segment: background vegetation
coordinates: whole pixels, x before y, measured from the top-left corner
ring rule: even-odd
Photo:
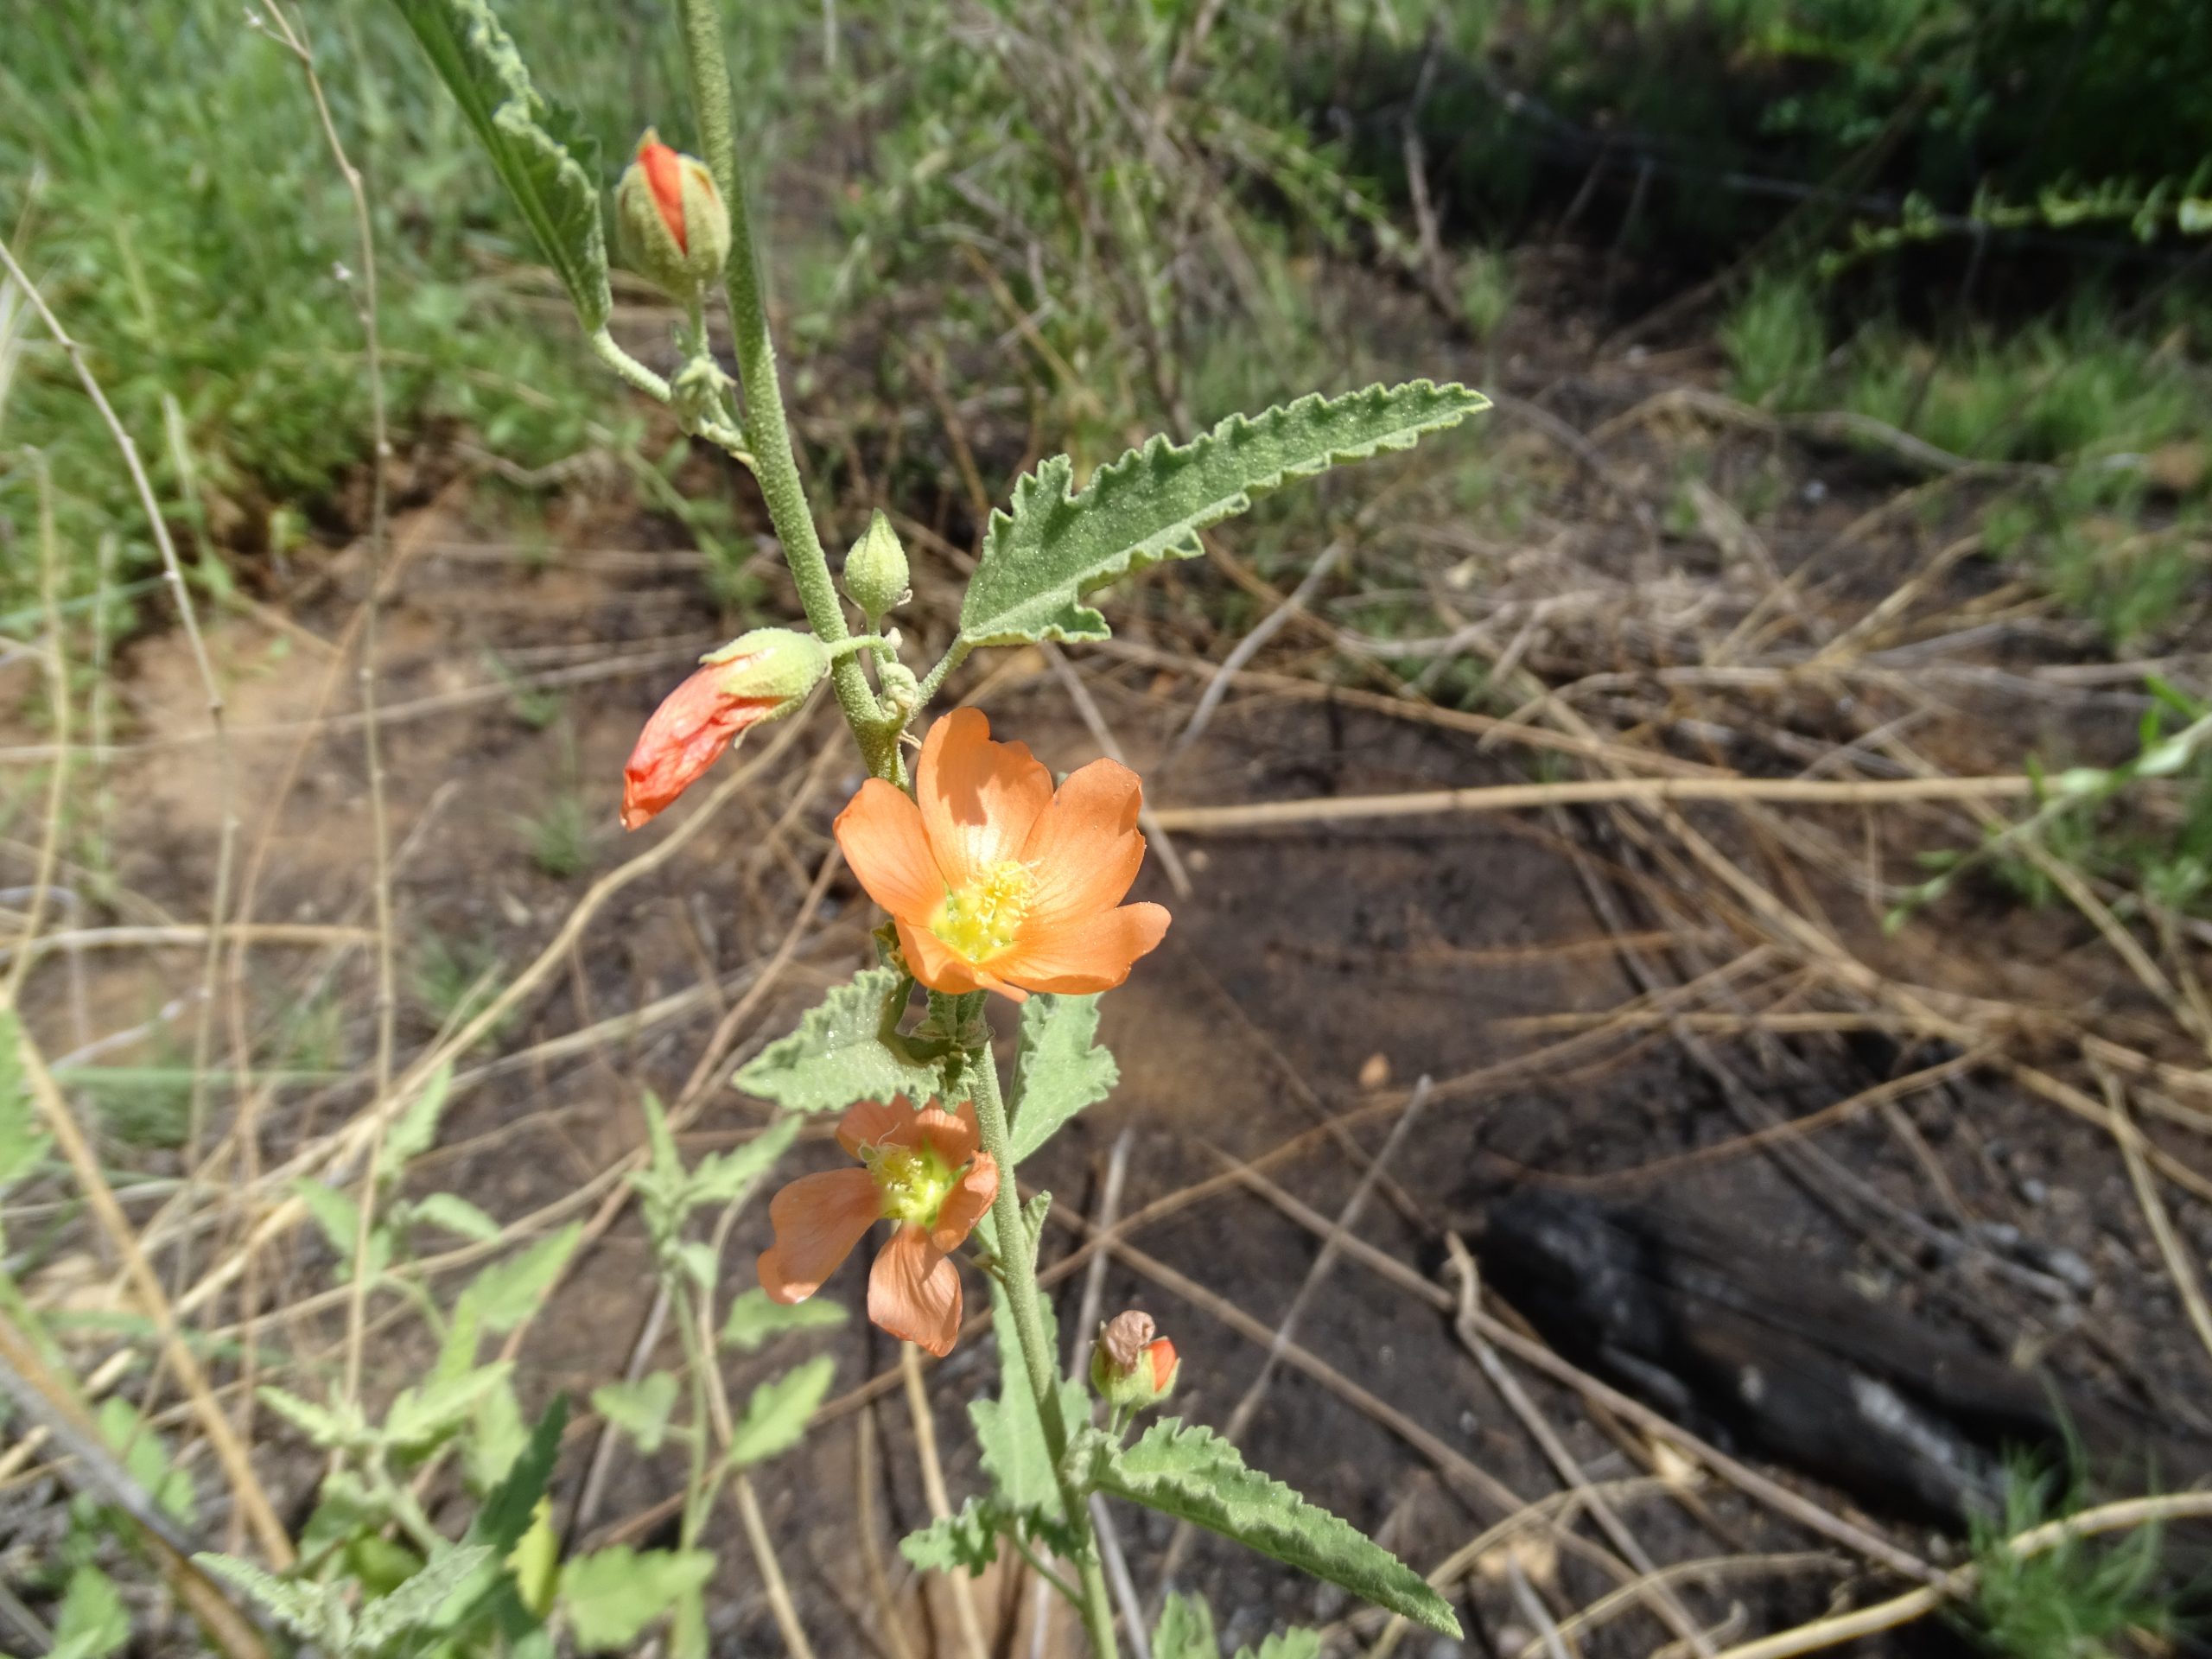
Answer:
[[[2156,1120],[2179,1223],[2145,1203],[2125,1296],[2172,1376],[2198,1363],[2212,922],[2212,35],[2197,0],[781,0],[730,7],[741,113],[766,181],[785,372],[825,530],[888,507],[917,556],[913,633],[946,624],[932,573],[973,546],[990,504],[1042,455],[1079,468],[1313,385],[1459,377],[1498,396],[1484,434],[1388,477],[1267,502],[1211,557],[1115,595],[1123,656],[976,669],[1073,686],[1082,742],[1130,736],[1157,795],[1321,789],[1221,694],[1408,709],[1462,747],[1441,781],[1487,767],[1521,785],[1724,772],[1756,781],[1829,779],[1933,791],[1937,804],[1881,823],[1753,810],[1729,845],[1783,897],[1761,910],[1670,840],[1680,820],[1592,814],[1556,883],[1580,893],[1599,858],[1684,934],[1714,918],[1742,929],[1745,959],[1788,963],[1746,1027],[1761,1096],[1793,1099],[1809,1068],[1851,1098],[1913,1065],[1946,1065],[1924,1024],[1924,984],[1973,1000],[1943,1033],[2046,1116],[2062,1101],[2111,1214],[2139,1174],[2129,1110]],[[193,1332],[194,1348],[238,1394],[263,1382],[307,1404],[261,1416],[267,1476],[351,1583],[388,1588],[433,1554],[435,1529],[334,1510],[322,1454],[365,1445],[381,1500],[456,1493],[464,1513],[498,1514],[507,1475],[553,1450],[527,1370],[507,1370],[582,1223],[439,1173],[449,1147],[502,1139],[539,1109],[496,1091],[582,1051],[653,1128],[650,1147],[592,1145],[652,1208],[641,1243],[685,1351],[665,1369],[601,1363],[575,1395],[667,1488],[589,1526],[606,1481],[568,1511],[565,1545],[594,1545],[563,1613],[569,1640],[620,1648],[666,1607],[709,1607],[694,1545],[717,1496],[788,1450],[830,1385],[820,1357],[726,1398],[720,1370],[772,1338],[826,1342],[698,1267],[739,1230],[752,1162],[701,1147],[699,1113],[752,1030],[817,959],[854,945],[815,821],[838,792],[829,768],[775,762],[774,799],[683,878],[617,906],[597,882],[634,879],[606,826],[634,708],[579,689],[639,677],[756,621],[787,619],[751,486],[624,397],[576,337],[495,181],[393,8],[349,3],[306,10],[336,130],[368,185],[397,507],[495,574],[431,588],[395,635],[384,675],[404,713],[467,709],[467,736],[389,762],[410,810],[455,831],[404,842],[390,983],[325,939],[313,968],[224,971],[186,927],[234,890],[208,849],[239,815],[194,815],[154,540],[98,412],[17,285],[0,279],[0,935],[118,931],[168,974],[108,988],[71,950],[65,988],[25,1002],[93,1147],[176,1289],[246,1224],[195,1173],[245,1122],[239,1192],[289,1205],[313,1225],[280,1283]],[[254,715],[353,743],[285,654],[342,660],[365,590],[370,405],[353,211],[296,64],[234,0],[17,0],[0,16],[0,235],[78,341],[145,460],[202,615],[269,634],[223,668]],[[145,1308],[80,1285],[108,1281],[113,1241],[90,1245],[82,1185],[41,1136],[8,1137],[22,1084],[0,1069],[0,1305],[79,1382],[115,1363],[97,1427],[132,1479],[179,1523],[213,1534],[220,1484],[162,1370]],[[2024,1466],[1963,1535],[1953,1611],[1966,1630],[2016,1656],[2082,1654],[2184,1630],[2158,1534],[2107,1550],[2050,1530],[2085,1493]],[[79,1656],[113,1651],[130,1612],[181,1630],[110,1506],[0,1465],[0,1586]],[[682,67],[664,9],[646,0],[500,0],[544,88],[577,110],[610,184],[646,120],[685,143]],[[1923,1262],[1862,1240],[1852,1271],[1885,1285],[2011,1250],[2046,1298],[2061,1249],[2095,1255],[2102,1234],[1967,1185],[2003,1160],[1883,1118],[1911,1213],[1942,1221]],[[394,1006],[404,1058],[492,1102],[442,1128],[435,1106],[358,1207],[286,1160],[321,1157],[390,1098],[368,1084],[378,1009]],[[410,1346],[336,1425],[312,1415],[342,1370],[337,1322],[362,1243],[407,1287]],[[1762,1135],[1683,1027],[1643,1152]],[[366,853],[294,874],[283,926],[367,936]],[[616,328],[644,356],[664,355],[670,319],[654,294],[618,278]],[[425,1429],[393,1397],[426,1376],[478,1391]],[[1524,1621],[1521,1556],[1459,1590]],[[1883,940],[1963,937],[1967,967],[1880,957]],[[1458,949],[1425,936],[1337,944],[1402,966]],[[687,1083],[652,1021],[714,1027]],[[2021,1350],[2058,1340],[2033,1298],[2002,1311]],[[53,616],[70,678],[58,696],[37,671]],[[2051,931],[2052,983],[2005,976]],[[604,938],[587,964],[560,930],[599,914]],[[340,799],[359,781],[334,761],[304,792]],[[1821,1596],[1776,1598],[1776,1624],[1817,1618]],[[40,918],[48,843],[69,897]],[[647,1543],[667,1582],[626,1600]],[[719,923],[690,893],[740,889]]]

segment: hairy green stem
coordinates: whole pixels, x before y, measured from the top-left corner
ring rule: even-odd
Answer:
[[[725,279],[753,467],[810,626],[824,645],[835,645],[849,634],[841,601],[804,493],[780,393],[746,176],[740,162],[718,0],[679,0],[684,50],[703,157],[728,208],[732,236]],[[872,775],[903,782],[897,726],[887,718],[857,659],[842,656],[832,664],[833,687]]]
[[[963,638],[957,636],[938,662],[919,683],[917,692],[917,707],[926,707],[945,680],[967,658],[972,649]]]
[[[1077,1487],[1065,1465],[1070,1429],[1063,1417],[1052,1340],[1046,1331],[1036,1279],[1036,1254],[1019,1200],[1008,1130],[995,1062],[987,1039],[967,1053],[967,1066],[983,1151],[994,1159],[1000,1178],[993,1209],[997,1251],[1005,1267],[1003,1281],[1069,1528],[1076,1541],[1075,1558],[1083,1592],[1079,1605],[1095,1659],[1113,1659],[1116,1652],[1113,1611],[1090,1519],[1086,1492]]]

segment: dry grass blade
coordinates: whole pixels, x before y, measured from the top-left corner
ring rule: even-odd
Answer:
[[[1700,802],[1874,807],[1953,801],[2020,798],[2034,794],[2035,780],[2024,775],[1868,780],[1778,779],[1741,778],[1628,778],[1491,786],[1214,806],[1163,806],[1155,810],[1161,827],[1180,833],[1217,833],[1446,813],[1486,813],[1610,803],[1666,804]]]
[[[16,1047],[35,1105],[45,1127],[60,1147],[107,1243],[123,1263],[127,1281],[159,1334],[163,1355],[184,1389],[257,1542],[267,1560],[278,1569],[291,1566],[296,1553],[240,1440],[223,1412],[164,1289],[35,1043],[19,1024]]]
[[[1971,1566],[1945,1576],[1936,1583],[1867,1608],[1819,1620],[1724,1650],[1717,1659],[1790,1659],[1910,1624],[1972,1591],[1979,1573]],[[2181,1520],[2212,1517],[2212,1493],[2196,1491],[2127,1500],[2094,1508],[2002,1540],[2001,1547],[2017,1556],[2038,1555],[2078,1538]]]

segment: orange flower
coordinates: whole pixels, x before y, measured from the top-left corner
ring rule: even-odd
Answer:
[[[1171,918],[1159,904],[1120,904],[1137,874],[1146,842],[1135,826],[1142,791],[1136,774],[1109,759],[1095,761],[1072,773],[1055,792],[1049,772],[1022,744],[995,742],[982,712],[960,709],[932,725],[922,747],[914,798],[880,779],[868,780],[836,822],[837,841],[864,888],[892,916],[909,970],[929,988],[954,995],[989,988],[1021,1001],[1030,991],[1087,995],[1120,985],[1135,960],[1158,945]]]
[[[996,1196],[1000,1175],[993,1158],[979,1150],[979,1131],[972,1103],[950,1115],[933,1103],[917,1112],[902,1096],[889,1104],[862,1101],[848,1110],[836,1132],[839,1143],[863,1166],[801,1177],[784,1187],[770,1203],[776,1243],[758,1259],[759,1282],[772,1300],[787,1305],[804,1300],[843,1262],[877,1219],[899,1224],[870,1270],[868,1312],[871,1321],[942,1358],[953,1347],[962,1319],[963,1294],[959,1276],[948,1255],[964,1241]]]

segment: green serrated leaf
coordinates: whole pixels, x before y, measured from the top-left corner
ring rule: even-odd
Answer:
[[[748,1142],[702,1160],[691,1173],[686,1200],[691,1205],[734,1202],[777,1162],[795,1139],[801,1126],[797,1117],[780,1117]]]
[[[292,1183],[292,1189],[342,1262],[350,1262],[355,1246],[359,1214],[358,1205],[349,1192],[321,1181],[303,1179]]]
[[[1202,1594],[1171,1592],[1163,1606],[1151,1639],[1152,1659],[1221,1659],[1211,1606]]]
[[[353,1448],[367,1445],[372,1437],[358,1408],[348,1402],[331,1409],[320,1406],[270,1384],[257,1389],[257,1398],[307,1434],[315,1444],[324,1448]]]
[[[130,1632],[129,1615],[112,1581],[99,1567],[88,1565],[79,1567],[71,1576],[54,1624],[48,1659],[106,1659],[129,1642]]]
[[[480,1207],[454,1193],[442,1192],[430,1194],[410,1205],[414,1222],[433,1225],[480,1243],[497,1238],[502,1230],[499,1223]]]
[[[474,1408],[470,1427],[461,1442],[469,1484],[479,1491],[489,1489],[503,1480],[527,1442],[528,1435],[523,1423],[519,1402],[511,1382],[506,1382],[483,1395]]]
[[[493,1560],[493,1552],[487,1547],[462,1545],[442,1548],[416,1573],[389,1595],[363,1608],[356,1637],[363,1650],[374,1650],[405,1631],[434,1620],[446,1602],[479,1568]]]
[[[864,970],[805,1015],[795,1033],[770,1045],[738,1072],[733,1081],[739,1090],[802,1114],[840,1110],[861,1099],[887,1101],[903,1094],[916,1104],[942,1092],[938,1068],[893,1052],[881,1041],[888,1001],[905,982],[895,969],[878,967]]]
[[[453,1066],[449,1061],[435,1071],[402,1114],[391,1124],[386,1133],[380,1159],[379,1180],[387,1185],[397,1180],[409,1163],[432,1147],[453,1081]]]
[[[1049,1137],[1084,1107],[1107,1097],[1118,1081],[1118,1066],[1111,1052],[1094,1044],[1098,1019],[1097,995],[1033,995],[1021,1008],[1014,1073],[1009,1152],[1016,1166],[1044,1144]]]
[[[1322,1646],[1319,1632],[1307,1628],[1295,1627],[1266,1637],[1256,1649],[1248,1646],[1240,1648],[1235,1659],[1319,1659]]]
[[[671,1371],[658,1370],[633,1382],[595,1387],[590,1396],[593,1408],[631,1437],[641,1452],[650,1455],[657,1452],[665,1438],[669,1421],[678,1391],[678,1379]]]
[[[1419,1575],[1344,1521],[1307,1501],[1285,1484],[1246,1466],[1236,1447],[1207,1428],[1163,1419],[1125,1450],[1103,1441],[1094,1456],[1093,1479],[1099,1489],[1209,1529],[1315,1577],[1337,1584],[1432,1630],[1457,1638],[1460,1627],[1451,1608]]]
[[[188,1526],[195,1523],[195,1500],[189,1471],[176,1462],[170,1448],[130,1401],[120,1395],[111,1395],[100,1402],[96,1420],[103,1440],[124,1464],[125,1470],[160,1507]]]
[[[535,1508],[548,1490],[568,1418],[567,1396],[558,1395],[532,1429],[524,1446],[497,1486],[489,1491],[465,1536],[466,1542],[484,1544],[503,1554],[514,1548],[532,1526]]]
[[[987,1500],[970,1497],[957,1514],[946,1516],[901,1538],[899,1548],[907,1560],[918,1570],[944,1572],[964,1571],[972,1576],[982,1574],[996,1559],[1001,1523],[998,1510]]]
[[[476,133],[545,256],[564,284],[587,334],[604,328],[612,312],[600,198],[597,148],[573,114],[543,97],[533,86],[520,55],[486,0],[394,0]]]
[[[826,1395],[835,1372],[834,1357],[822,1354],[753,1389],[743,1414],[733,1431],[728,1458],[736,1466],[750,1465],[785,1451],[801,1439],[810,1419]]]
[[[463,1292],[480,1325],[497,1334],[510,1332],[532,1313],[582,1239],[582,1224],[575,1222],[481,1271]]]
[[[1188,444],[1179,447],[1159,436],[1096,472],[1081,493],[1072,492],[1073,467],[1066,456],[1056,456],[1016,482],[1010,512],[996,512],[961,610],[961,640],[969,647],[1055,640],[1097,640],[1109,637],[1103,616],[1081,601],[1084,594],[1160,561],[1198,555],[1199,531],[1247,510],[1255,496],[1336,464],[1402,448],[1489,405],[1481,395],[1453,384],[1439,387],[1424,380],[1387,388],[1378,385],[1331,400],[1314,394],[1253,417],[1232,416]]]
[[[507,1382],[512,1370],[512,1362],[501,1359],[457,1377],[435,1379],[417,1389],[404,1389],[394,1398],[383,1426],[382,1439],[390,1446],[410,1451],[423,1449],[452,1431],[472,1415],[481,1399]]]
[[[993,1281],[991,1289],[994,1330],[1001,1363],[998,1398],[971,1402],[969,1409],[994,1497],[1007,1510],[1058,1520],[1061,1509],[1060,1493],[1035,1396],[1032,1393],[1012,1312],[1002,1289]],[[1078,1382],[1059,1382],[1063,1421],[1071,1428],[1089,1422],[1088,1396]],[[1052,1329],[1048,1305],[1046,1313],[1046,1329]]]
[[[226,1554],[203,1551],[192,1558],[202,1568],[242,1592],[276,1620],[310,1642],[325,1635],[321,1598],[315,1587],[287,1582],[250,1562]]]
[[[779,1304],[756,1286],[734,1300],[721,1336],[721,1343],[746,1352],[755,1352],[773,1338],[789,1332],[842,1325],[849,1317],[842,1305],[817,1297],[793,1305]]]
[[[580,1649],[594,1652],[630,1647],[651,1623],[671,1611],[681,1597],[702,1588],[715,1569],[715,1556],[703,1550],[636,1552],[627,1546],[617,1546],[568,1561],[562,1572],[558,1599]]]

